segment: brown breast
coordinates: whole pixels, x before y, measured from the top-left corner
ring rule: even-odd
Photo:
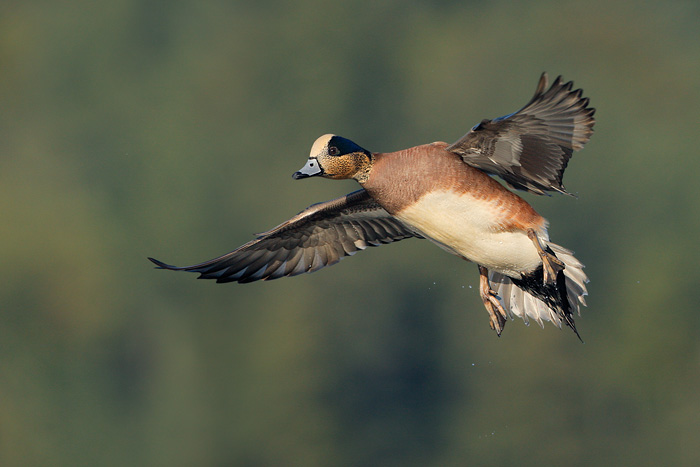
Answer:
[[[524,200],[509,190],[485,173],[464,163],[459,156],[446,150],[447,143],[439,142],[419,146],[392,153],[375,153],[373,165],[369,178],[362,186],[393,216],[406,207],[412,205],[427,193],[440,190],[450,190],[462,194],[467,194],[477,200],[481,199],[491,204],[492,208],[498,210],[503,220],[499,227],[505,230],[524,230],[531,228],[538,230],[545,226],[546,221]]]

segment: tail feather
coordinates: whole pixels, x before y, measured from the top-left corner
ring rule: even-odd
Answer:
[[[566,279],[566,290],[572,312],[576,312],[580,317],[580,305],[586,306],[585,296],[588,296],[586,285],[589,281],[589,279],[583,270],[585,266],[577,259],[573,256],[573,252],[556,244],[550,243],[548,245],[559,259],[565,263],[564,275]]]
[[[495,271],[490,271],[489,279],[503,306],[511,319],[519,317],[528,325],[530,318],[544,328],[544,321],[549,321],[561,329],[563,323],[571,327],[578,336],[573,318],[574,314],[580,315],[581,306],[586,306],[585,297],[587,293],[586,284],[589,280],[583,270],[584,265],[573,256],[573,252],[558,245],[547,242],[549,248],[565,265],[565,269],[560,273],[557,281],[558,285],[552,285],[545,287],[542,283],[542,273],[540,269],[531,275],[534,280],[522,279],[515,279]]]

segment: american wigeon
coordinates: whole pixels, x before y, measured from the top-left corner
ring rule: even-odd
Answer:
[[[390,153],[372,153],[344,137],[328,134],[317,139],[303,168],[292,175],[294,179],[318,176],[334,179],[355,179],[363,188],[342,197],[310,206],[299,214],[230,253],[195,266],[175,267],[150,258],[159,268],[197,272],[203,278],[221,282],[266,280],[316,271],[360,250],[413,237],[429,239],[446,251],[477,264],[480,272],[480,295],[490,317],[490,326],[500,335],[508,316],[534,320],[540,324],[548,320],[561,328],[562,321],[577,333],[573,317],[585,303],[587,277],[580,262],[566,249],[549,241],[546,220],[523,199],[488,175],[497,174],[513,188],[539,194],[552,191],[568,194],[562,184],[562,176],[573,151],[581,149],[592,134],[594,110],[579,90],[572,91],[572,82],[563,83],[559,76],[547,91],[547,74],[542,74],[533,99],[520,110],[507,116],[480,122],[454,144],[437,142]]]

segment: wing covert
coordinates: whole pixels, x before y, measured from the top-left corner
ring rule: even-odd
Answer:
[[[383,209],[365,190],[361,189],[344,196],[325,202],[314,204],[289,220],[266,232],[257,235],[255,239],[227,254],[200,264],[184,267],[171,266],[152,258],[148,258],[160,268],[164,269],[197,272],[202,279],[214,279],[218,282],[250,282],[258,280],[268,280],[310,272],[335,264],[343,258],[371,246],[377,246],[412,237],[423,238],[410,229]]]

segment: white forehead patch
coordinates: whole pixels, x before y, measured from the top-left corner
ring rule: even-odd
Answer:
[[[317,139],[313,144],[310,153],[309,157],[317,157],[323,150],[328,144],[331,138],[335,136],[334,134],[325,134]]]

